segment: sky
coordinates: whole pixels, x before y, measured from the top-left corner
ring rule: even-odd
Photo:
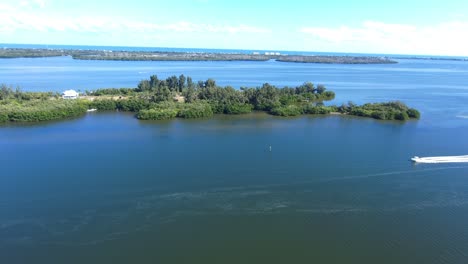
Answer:
[[[288,50],[301,51],[394,54],[468,56],[468,1],[464,0],[403,0],[382,1],[354,0],[301,1],[297,0],[280,1],[252,0],[223,1],[217,0],[135,0],[129,1],[111,0],[0,0],[0,43],[117,46],[239,49],[273,50],[278,51]]]

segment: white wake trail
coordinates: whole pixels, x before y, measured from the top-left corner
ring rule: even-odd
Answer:
[[[447,156],[427,157],[420,157],[416,156],[410,159],[414,162],[417,163],[468,163],[468,155],[463,155],[461,156]]]

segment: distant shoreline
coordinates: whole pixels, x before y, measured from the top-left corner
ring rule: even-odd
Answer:
[[[386,57],[368,56],[328,56],[321,55],[317,56],[309,55],[286,55],[276,52],[266,52],[262,54],[256,52],[251,54],[241,53],[188,52],[172,52],[150,51],[122,51],[100,50],[57,49],[14,48],[4,48],[0,50],[0,58],[36,58],[51,57],[70,56],[74,59],[81,60],[100,60],[123,61],[264,61],[273,60],[282,62],[303,63],[343,64],[393,64],[399,63]]]

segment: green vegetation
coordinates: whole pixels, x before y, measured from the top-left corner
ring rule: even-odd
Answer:
[[[278,61],[285,62],[308,63],[315,63],[336,64],[393,64],[399,62],[383,57],[358,56],[298,56],[292,55],[294,56],[283,56],[278,59]]]
[[[198,118],[209,117],[214,114],[242,114],[249,113],[254,110],[267,112],[273,115],[282,116],[296,116],[304,114],[323,115],[334,112],[349,115],[354,115],[386,120],[405,120],[413,118],[419,119],[420,115],[417,110],[409,108],[400,102],[395,102],[357,106],[351,103],[343,106],[324,106],[323,102],[335,99],[335,93],[327,90],[323,85],[317,85],[307,82],[300,86],[279,88],[267,83],[258,88],[249,88],[243,87],[237,90],[229,86],[223,87],[217,86],[216,81],[211,79],[194,83],[191,78],[183,75],[170,77],[161,80],[154,74],[150,79],[141,81],[136,89],[113,91],[109,89],[94,91],[91,95],[132,95],[131,99],[116,100],[114,105],[106,99],[96,101],[91,104],[96,108],[107,110],[115,108],[116,110],[141,112],[136,116],[141,119],[153,119],[158,120],[178,117],[183,118]],[[139,107],[127,108],[121,106],[127,104],[131,100]],[[176,95],[184,98],[184,103],[174,103]]]
[[[94,100],[89,103],[89,108],[93,108],[99,110],[116,110],[130,112],[137,112],[144,109],[148,109],[150,107],[150,103],[146,100],[139,98],[134,97],[126,98],[115,99],[102,97],[103,98],[98,98]]]
[[[232,115],[244,114],[252,112],[253,108],[253,105],[245,103],[235,103],[225,106],[224,113],[227,114],[234,114]]]
[[[118,103],[116,100],[110,99],[98,99],[100,100],[95,100],[91,102],[90,103],[90,108],[92,108],[103,111],[108,110],[114,110],[118,109]]]
[[[63,100],[58,98],[58,96],[51,93],[25,93],[18,89],[14,90],[10,87],[1,84],[0,91],[0,122],[36,122],[61,119],[79,116],[85,113],[88,108],[88,101],[84,100]]]
[[[166,102],[160,102],[162,103],[152,104],[150,109],[145,109],[138,111],[137,118],[144,120],[162,120],[171,119],[177,117],[189,119],[194,118],[203,118],[210,117],[214,114],[211,107],[207,102],[186,103],[182,104],[178,103]]]
[[[346,105],[342,105],[337,109],[340,113],[358,116],[366,117],[370,117],[375,119],[386,120],[399,120],[403,121],[411,119],[419,119],[420,115],[419,111],[413,108],[410,108],[401,102],[395,101],[396,102],[380,103],[368,103],[361,106],[358,106],[350,102]]]
[[[230,53],[214,53],[192,52],[172,52],[150,51],[118,51],[96,50],[51,49],[19,48],[5,48],[0,50],[0,58],[12,58],[29,57],[33,58],[42,57],[70,56],[74,59],[85,60],[103,60],[126,61],[263,61],[274,60],[284,62],[314,63],[357,64],[381,64],[396,63],[398,62],[385,57],[353,56],[319,56],[297,55],[283,55],[274,53],[262,54]]]
[[[190,119],[191,118],[204,118],[213,116],[213,111],[210,105],[206,103],[188,103],[183,105],[177,115],[178,117]]]
[[[163,120],[175,118],[179,112],[175,109],[170,108],[168,109],[156,109],[152,108],[154,109],[144,109],[139,111],[137,115],[137,118],[144,120]]]
[[[302,108],[296,105],[288,105],[286,106],[279,106],[274,108],[270,110],[270,112],[272,115],[283,116],[297,116],[302,114]]]
[[[242,87],[238,91],[231,86],[222,87],[217,85],[215,80],[211,79],[195,82],[189,77],[182,75],[160,79],[154,74],[149,79],[140,81],[137,88],[104,89],[88,92],[80,100],[63,100],[58,94],[50,93],[27,93],[2,85],[0,91],[0,122],[30,122],[50,120],[72,117],[85,113],[87,109],[93,108],[105,111],[124,111],[135,112],[137,118],[145,120],[163,120],[175,118],[205,118],[210,117],[214,114],[245,114],[254,111],[264,111],[272,115],[289,117],[306,114],[317,115],[324,115],[332,113],[367,117],[384,120],[397,120],[420,119],[420,113],[415,109],[410,108],[400,102],[365,104],[361,106],[350,103],[339,106],[325,106],[324,102],[335,99],[335,93],[326,89],[323,85],[317,85],[307,82],[299,86],[278,88],[265,82],[261,87],[252,88]]]
[[[105,95],[120,96],[126,96],[133,95],[135,91],[135,89],[131,88],[118,88],[120,89],[112,88],[105,88],[103,89],[99,89],[95,91],[91,92],[90,91],[86,91],[86,95],[93,96],[101,96]]]
[[[333,106],[329,106],[329,107],[321,105],[321,106],[308,105],[303,108],[303,112],[304,114],[321,115],[329,114],[337,111],[337,107]]]

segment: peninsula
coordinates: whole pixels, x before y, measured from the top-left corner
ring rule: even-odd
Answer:
[[[333,105],[326,106],[324,102],[334,100],[335,93],[326,89],[323,85],[315,85],[309,82],[295,87],[287,87],[279,88],[267,83],[255,88],[242,87],[238,90],[230,86],[219,87],[213,79],[195,82],[189,77],[182,75],[160,79],[154,74],[149,79],[141,81],[136,88],[106,89],[101,89],[94,91],[87,91],[78,98],[66,99],[58,93],[46,92],[23,92],[19,89],[13,89],[4,85],[0,85],[0,123],[11,122],[35,122],[61,119],[79,116],[86,113],[90,109],[95,109],[99,111],[121,111],[134,112],[136,117],[143,120],[159,120],[176,118],[206,118],[218,114],[245,114],[254,111],[262,111],[278,116],[319,115],[338,114],[367,117],[383,120],[400,120],[419,119],[420,114],[416,109],[410,108],[401,102],[369,103],[362,105],[357,105],[351,102],[339,106]]]
[[[70,56],[74,59],[81,60],[108,60],[131,61],[265,61],[272,60],[284,62],[315,63],[340,64],[390,64],[398,62],[385,57],[359,56],[317,56],[295,55],[287,55],[271,52],[267,52],[263,54],[257,53],[248,54],[246,53],[232,53],[188,52],[171,52],[149,51],[121,51],[99,50],[85,50],[59,49],[5,48],[0,50],[0,58],[32,58],[47,57]]]

